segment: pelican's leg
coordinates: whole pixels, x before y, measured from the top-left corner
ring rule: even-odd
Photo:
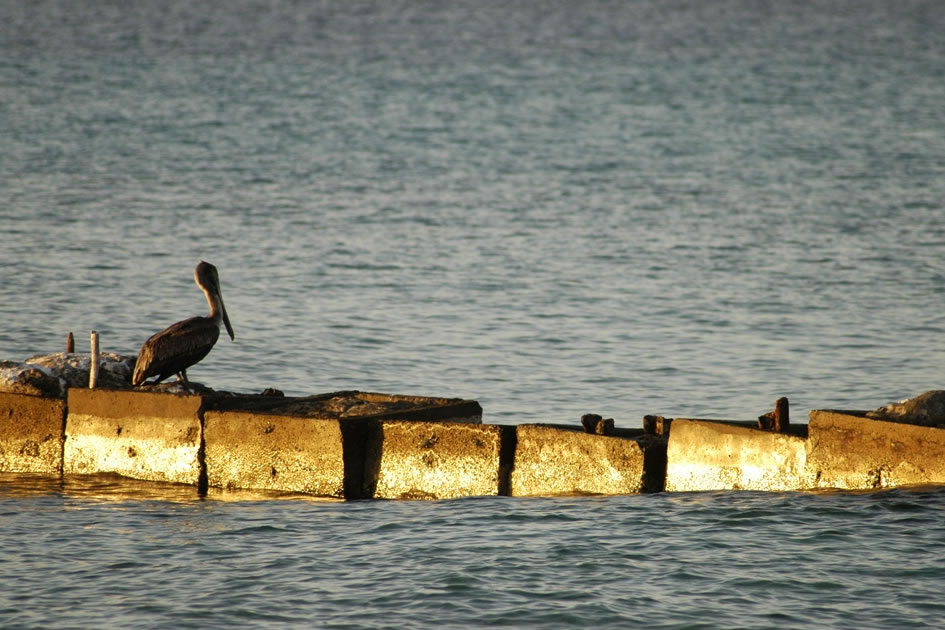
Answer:
[[[190,384],[186,374],[186,369],[182,370],[178,373],[177,383],[181,384],[183,388],[187,391],[193,391]]]

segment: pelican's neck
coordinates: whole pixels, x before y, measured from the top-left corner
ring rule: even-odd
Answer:
[[[218,328],[222,327],[223,313],[222,300],[219,293],[211,290],[205,287],[201,287],[205,294],[209,307],[209,318],[215,323]]]

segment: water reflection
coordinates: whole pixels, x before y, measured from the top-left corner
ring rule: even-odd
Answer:
[[[39,497],[56,495],[93,502],[129,502],[162,501],[180,503],[207,501],[240,502],[300,500],[318,502],[342,502],[341,499],[326,498],[297,493],[283,493],[267,491],[210,488],[205,497],[199,494],[196,487],[191,485],[130,479],[113,473],[103,473],[83,475],[54,475],[35,473],[0,473],[0,499]]]

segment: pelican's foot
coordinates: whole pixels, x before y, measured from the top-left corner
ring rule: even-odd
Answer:
[[[186,375],[186,370],[183,370],[177,374],[177,379],[176,383],[180,385],[184,390],[190,393],[194,393],[194,390],[191,385]]]

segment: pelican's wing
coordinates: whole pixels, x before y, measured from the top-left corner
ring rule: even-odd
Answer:
[[[149,377],[157,375],[160,380],[186,369],[203,359],[209,353],[219,336],[219,328],[210,318],[194,317],[175,324],[149,338],[143,345],[139,353],[133,376],[133,383],[137,385]]]

